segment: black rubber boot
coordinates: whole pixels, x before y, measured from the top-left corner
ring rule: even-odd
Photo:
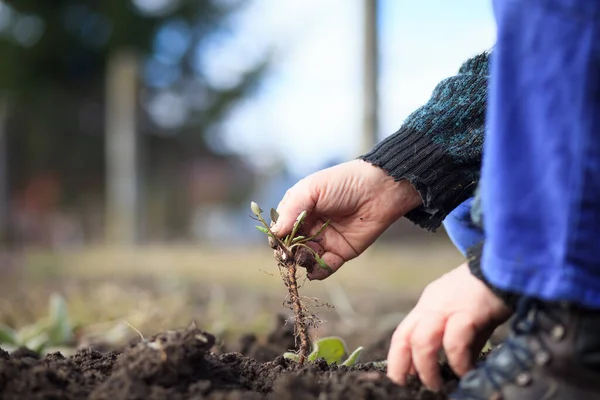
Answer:
[[[517,312],[512,323],[510,336],[499,348],[495,350],[474,370],[465,375],[461,380],[458,389],[449,397],[454,400],[585,400],[600,399],[600,310],[586,310],[566,305],[550,304],[531,299],[524,298],[519,303]]]

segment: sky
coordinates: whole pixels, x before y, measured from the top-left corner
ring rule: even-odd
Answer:
[[[232,19],[233,33],[204,50],[204,65],[212,81],[223,86],[234,84],[246,65],[252,64],[268,49],[272,49],[275,61],[270,75],[256,94],[238,105],[227,120],[214,132],[213,145],[240,153],[255,166],[268,170],[276,161],[284,161],[295,175],[306,175],[329,162],[350,160],[361,154],[360,143],[362,120],[361,78],[362,42],[362,0],[251,0],[248,6]],[[427,100],[436,84],[457,71],[464,60],[494,45],[495,28],[490,1],[474,0],[380,0],[379,34],[380,38],[380,111],[380,138],[394,133],[408,115]]]

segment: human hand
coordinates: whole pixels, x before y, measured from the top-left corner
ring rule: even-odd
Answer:
[[[512,312],[484,283],[472,275],[465,263],[431,283],[424,290],[416,306],[398,326],[392,337],[388,358],[388,377],[395,382],[402,385],[406,384],[406,374],[418,374],[423,384],[432,390],[439,390],[442,385],[438,361],[438,350],[444,349],[450,366],[457,375],[462,376],[472,368],[474,362],[495,328],[507,320]]]
[[[302,230],[309,236],[313,236],[326,221],[330,220],[329,226],[323,231],[318,241],[308,243],[334,272],[346,262],[356,257],[366,249],[395,221],[406,213],[421,204],[421,197],[408,181],[395,181],[381,169],[361,160],[355,160],[320,171],[301,180],[287,192],[277,208],[279,217],[272,229],[281,239],[290,233],[298,215],[303,211],[308,211]],[[309,279],[323,279],[331,274],[316,264],[306,269]]]

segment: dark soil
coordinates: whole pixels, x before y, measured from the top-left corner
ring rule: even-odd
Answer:
[[[0,400],[32,399],[90,399],[95,400],[140,399],[167,399],[171,400],[194,399],[297,399],[301,400],[322,399],[447,399],[446,393],[455,387],[456,380],[449,368],[443,366],[442,371],[447,382],[443,392],[436,394],[424,390],[415,378],[407,387],[398,387],[385,377],[385,372],[366,364],[351,368],[330,366],[323,361],[308,363],[302,367],[281,357],[282,352],[294,346],[294,339],[289,325],[280,320],[278,327],[262,344],[253,336],[245,336],[240,349],[252,358],[233,352],[218,354],[214,352],[215,337],[194,327],[183,330],[165,332],[131,345],[122,352],[109,352],[103,353],[88,349],[66,358],[59,353],[51,354],[41,359],[29,351],[19,350],[10,355],[0,349]]]

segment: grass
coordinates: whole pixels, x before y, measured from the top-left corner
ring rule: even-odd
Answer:
[[[2,283],[3,296],[0,300],[0,322],[18,327],[36,320],[46,312],[48,295],[57,290],[66,297],[73,322],[84,327],[83,331],[90,337],[110,333],[117,341],[137,336],[124,322],[134,325],[146,336],[162,330],[185,326],[194,318],[203,329],[211,331],[228,341],[246,332],[264,333],[271,328],[275,315],[281,312],[281,281],[270,251],[264,247],[221,249],[182,245],[174,246],[151,245],[138,248],[94,247],[60,253],[32,250],[25,252],[23,273],[11,278],[5,276]],[[425,285],[462,262],[460,254],[449,244],[434,241],[425,245],[374,246],[365,254],[349,263],[333,276],[322,282],[307,282],[302,289],[305,296],[315,296],[337,307],[331,311],[323,310],[322,315],[327,322],[319,329],[319,336],[342,334],[351,348],[364,343],[364,336],[373,337],[371,330],[384,331],[396,325],[412,305]]]
[[[91,278],[116,277],[157,277],[166,282],[181,279],[219,284],[230,284],[263,289],[273,288],[280,284],[271,252],[262,248],[238,248],[223,250],[192,246],[164,246],[159,245],[134,248],[118,247],[91,247],[80,250],[57,253],[31,250],[25,256],[26,274],[31,277],[52,275]],[[450,245],[434,243],[434,245],[388,246],[375,246],[356,259],[351,261],[327,281],[335,281],[349,288],[367,290],[376,288],[396,292],[401,291],[418,292],[430,281],[460,264],[464,258]],[[322,287],[325,281],[306,285],[307,290]]]

